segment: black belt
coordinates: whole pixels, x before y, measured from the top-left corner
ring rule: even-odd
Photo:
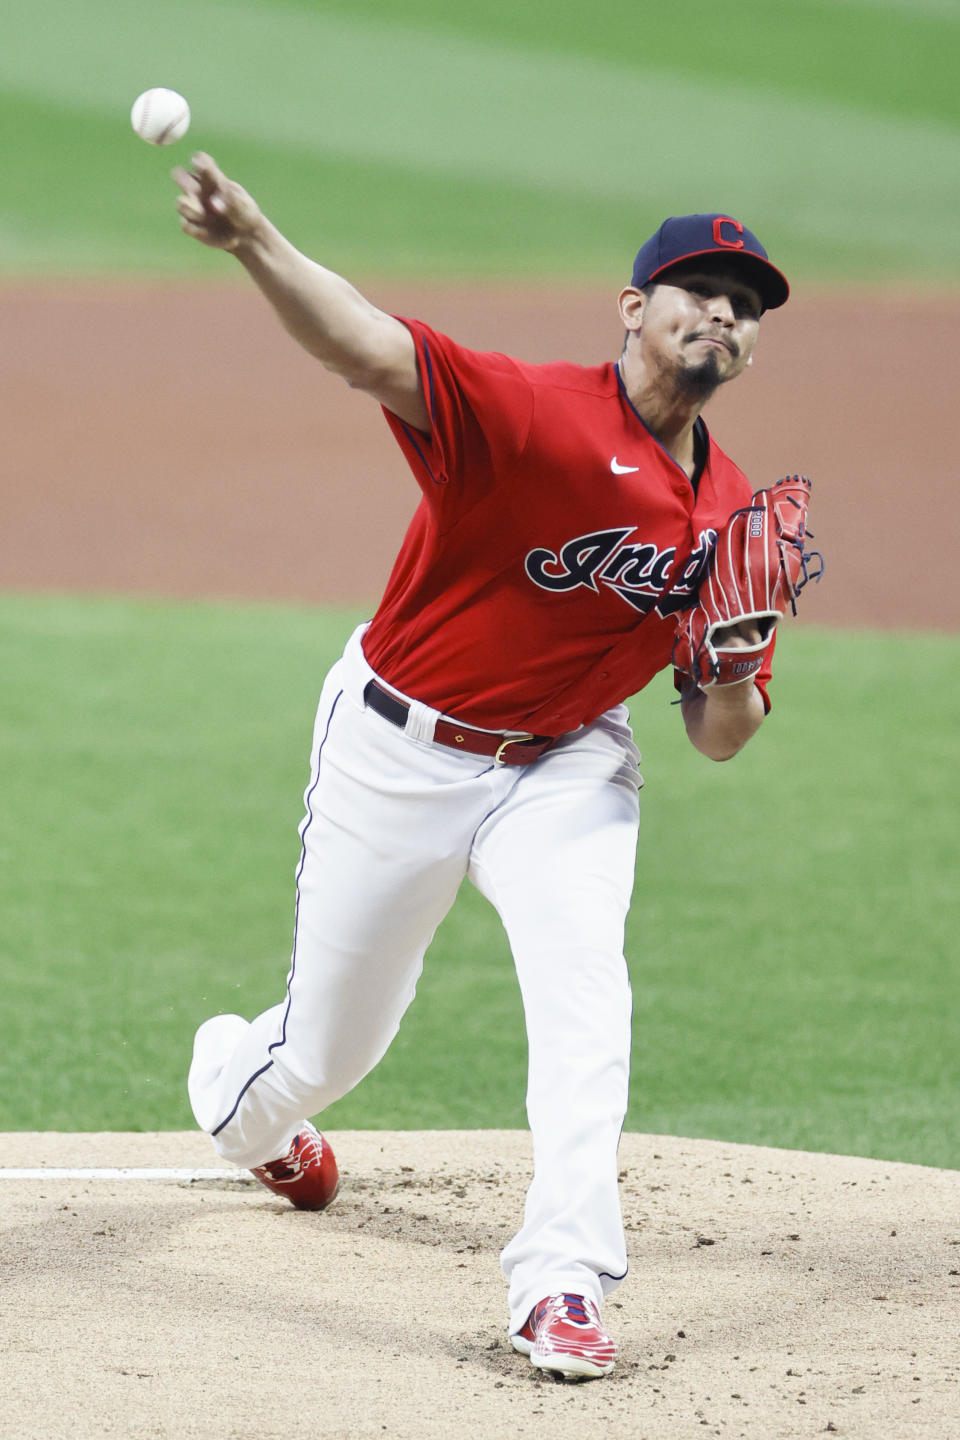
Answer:
[[[459,751],[492,758],[497,765],[525,765],[535,760],[555,743],[555,738],[523,733],[512,735],[475,729],[454,721],[437,718],[433,738],[434,742]],[[367,683],[364,692],[364,699],[369,708],[397,727],[404,728],[410,708],[408,704],[383,688],[374,679]]]

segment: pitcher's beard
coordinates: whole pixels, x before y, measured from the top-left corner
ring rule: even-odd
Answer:
[[[676,382],[679,389],[686,397],[702,402],[706,401],[723,382],[717,355],[713,353],[707,353],[697,365],[689,367],[679,367],[676,376]]]

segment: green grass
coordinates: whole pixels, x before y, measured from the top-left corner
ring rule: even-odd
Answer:
[[[734,0],[722,7],[694,0],[657,8],[610,0],[586,8],[566,0],[489,0],[473,8],[440,0],[172,0],[152,12],[114,0],[9,1],[0,66],[0,116],[7,141],[0,213],[0,274],[65,272],[231,274],[228,264],[179,236],[167,171],[199,145],[211,150],[248,185],[301,246],[348,273],[613,277],[621,275],[638,244],[667,213],[728,208],[751,222],[789,273],[800,278],[948,280],[960,279],[960,191],[947,180],[960,170],[960,5],[951,0]],[[155,151],[133,137],[126,118],[137,91],[159,82],[184,90],[195,112],[190,136],[169,150]]]
[[[406,24],[450,31],[490,43],[509,43],[576,58],[634,63],[640,69],[696,75],[711,85],[719,78],[784,97],[813,98],[905,117],[960,120],[960,96],[956,90],[957,60],[949,52],[956,45],[960,6],[955,0],[901,0],[893,4],[878,0],[734,0],[723,8],[710,0],[677,0],[671,5],[639,8],[622,0],[595,0],[589,7],[576,0],[517,5],[514,0],[484,0],[483,5],[454,7],[442,0],[403,0],[402,11]],[[397,0],[328,0],[322,8],[358,18],[390,21],[398,16]],[[294,8],[315,14],[316,0],[270,0],[277,15]]]
[[[635,1000],[635,1057],[629,1128],[960,1166],[956,1113],[960,1024],[953,1001],[956,918],[954,783],[960,727],[960,644],[956,637],[822,633],[798,624],[781,641],[773,716],[735,763],[714,767],[687,746],[665,675],[633,708],[646,776],[637,886],[627,937]],[[0,1129],[146,1129],[190,1126],[184,1079],[195,1024],[220,1009],[252,1014],[281,997],[292,933],[293,876],[313,710],[322,675],[358,616],[320,609],[0,596],[0,653],[5,681],[0,713],[4,805],[0,814],[0,985]],[[525,1036],[511,961],[493,910],[466,886],[430,952],[418,996],[383,1064],[325,1117],[330,1128],[522,1126]]]

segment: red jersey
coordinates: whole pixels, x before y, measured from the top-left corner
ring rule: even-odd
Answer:
[[[416,321],[404,320],[413,335],[433,431],[427,435],[384,412],[423,494],[363,645],[370,666],[397,690],[475,726],[555,735],[574,729],[637,692],[670,663],[677,611],[690,605],[719,530],[732,511],[749,502],[753,491],[744,475],[703,430],[708,451],[696,493],[683,469],[652,435],[627,397],[617,365],[528,364],[500,354],[470,351]],[[756,679],[765,692],[770,654]]]

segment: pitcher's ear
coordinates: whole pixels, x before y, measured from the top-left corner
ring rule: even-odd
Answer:
[[[643,291],[632,286],[628,286],[620,292],[618,299],[618,307],[621,320],[628,331],[639,331],[641,325],[642,313],[646,303],[647,297]]]

